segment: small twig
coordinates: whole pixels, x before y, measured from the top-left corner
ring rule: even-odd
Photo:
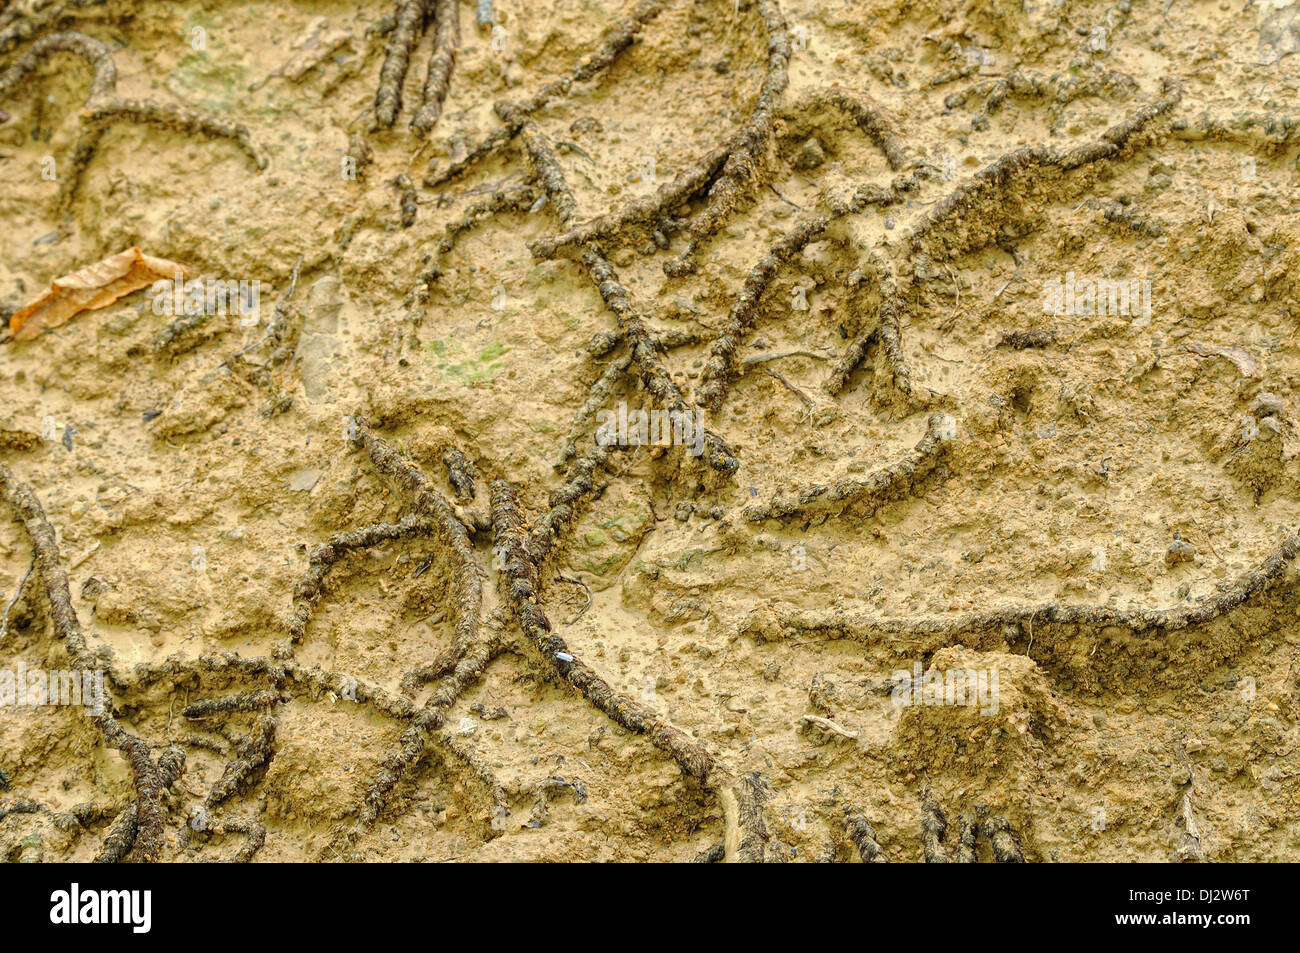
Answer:
[[[2,619],[0,619],[0,640],[4,637],[7,632],[7,626],[9,617],[12,610],[22,595],[26,584],[34,569],[36,564],[34,558],[19,584],[14,596],[6,608]]]
[[[764,372],[778,381],[798,397],[809,408],[813,407],[814,403],[812,399],[782,375],[770,368],[764,367]]]
[[[797,209],[803,210],[805,206],[801,206],[788,199],[779,191],[775,187],[769,183],[768,187],[781,201],[790,206]]]
[[[267,333],[255,342],[232,354],[230,360],[240,357],[246,353],[259,347],[273,335],[277,320],[282,317],[282,310],[292,299],[295,293],[303,258],[301,256],[296,263],[292,272],[290,286],[286,294],[279,299],[273,309],[273,318]]]
[[[557,148],[562,148],[567,151],[570,151],[582,156],[590,162],[595,163],[594,159],[590,154],[575,143],[564,140],[557,140],[555,144]]]
[[[101,548],[101,542],[96,540],[90,547],[69,563],[68,571],[72,571],[77,569],[83,564]]]
[[[804,350],[798,350],[769,354],[751,354],[742,359],[741,364],[747,366],[774,360],[797,356],[810,358],[818,360],[828,360],[827,356]]]
[[[577,615],[566,624],[571,625],[580,619],[585,612],[589,609],[594,602],[594,597],[588,585],[580,579],[567,577],[557,573],[556,580],[558,581],[580,586],[585,590],[587,597],[587,602],[577,614]]]
[[[859,737],[857,733],[843,727],[829,719],[819,716],[810,714],[802,716],[802,721],[851,740],[855,740]]]

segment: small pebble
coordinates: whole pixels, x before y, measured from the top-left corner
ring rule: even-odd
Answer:
[[[1256,398],[1252,407],[1252,412],[1257,416],[1265,417],[1270,416],[1281,418],[1284,414],[1285,405],[1283,400],[1275,394],[1268,392],[1261,392]]]
[[[826,159],[825,151],[819,141],[815,137],[811,137],[800,145],[791,161],[791,165],[795,170],[804,171],[816,168],[824,163]]]
[[[1176,538],[1168,547],[1165,557],[1166,563],[1171,566],[1177,563],[1193,561],[1196,554],[1195,548],[1182,539]]]

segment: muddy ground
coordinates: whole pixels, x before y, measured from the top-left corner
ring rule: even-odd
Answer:
[[[0,653],[8,670],[104,669],[107,716],[71,705],[0,708],[0,850],[8,860],[793,860],[1268,861],[1300,859],[1300,592],[1296,578],[1300,371],[1299,6],[1274,2],[919,2],[508,0],[399,4],[20,0],[0,4],[0,69],[60,31],[104,43],[117,78],[105,89],[102,58],[43,48],[32,71],[0,88],[0,314],[12,316],[63,275],[131,247],[187,266],[198,279],[259,281],[259,314],[158,315],[149,288],[0,347],[0,459],[9,503],[0,519]],[[697,409],[708,447],[598,447],[596,409]],[[413,130],[434,48],[449,50],[451,13],[460,31],[440,116]],[[593,243],[536,244],[611,213]],[[925,691],[969,673],[983,703]],[[183,119],[140,107],[94,112],[120,100],[184,105]],[[57,554],[29,571],[42,524],[53,530]],[[1131,306],[1078,289],[1121,281]],[[59,606],[62,568],[85,650]],[[48,523],[17,502],[26,484]]]

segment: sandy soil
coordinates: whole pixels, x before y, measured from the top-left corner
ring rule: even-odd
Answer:
[[[0,69],[62,30],[104,43],[117,77],[105,87],[103,58],[45,47],[28,75],[0,81],[0,316],[36,301],[54,279],[130,247],[189,266],[201,281],[259,281],[259,318],[157,315],[149,288],[0,349],[0,608],[9,606],[0,647],[8,671],[102,668],[111,702],[104,717],[71,705],[0,707],[0,849],[7,859],[318,860],[1300,860],[1300,592],[1296,578],[1300,143],[1300,5],[1276,3],[916,2],[505,0],[421,4],[19,1],[0,4]],[[620,406],[701,412],[707,446],[600,448],[595,428]],[[460,31],[440,117],[413,131],[434,49],[450,49],[450,10]],[[974,705],[929,690],[967,675],[990,692]],[[411,68],[376,98],[411,30]],[[1122,282],[1131,306],[1085,292],[1097,282]],[[58,545],[29,573],[43,525]],[[555,248],[554,236],[593,220],[599,227]],[[28,486],[48,521],[21,504]]]

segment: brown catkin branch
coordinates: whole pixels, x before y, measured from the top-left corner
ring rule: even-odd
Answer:
[[[432,163],[424,184],[432,189],[458,177],[486,157],[493,154],[519,134],[525,120],[556,98],[568,94],[574,84],[587,81],[610,67],[636,40],[645,24],[657,17],[663,6],[662,0],[640,0],[629,16],[616,24],[606,33],[596,51],[564,77],[546,84],[528,98],[515,103],[499,102],[493,108],[506,125],[495,130],[462,159],[452,163],[440,173],[434,173]]]
[[[327,693],[346,697],[350,703],[368,706],[397,720],[412,722],[399,741],[399,748],[386,759],[367,791],[357,827],[340,835],[327,850],[327,854],[355,841],[382,811],[388,794],[425,750],[428,735],[442,725],[446,709],[460,698],[466,688],[481,676],[488,663],[506,648],[501,640],[495,637],[475,642],[460,654],[449,677],[422,708],[416,708],[410,700],[342,674],[300,665],[290,660],[240,656],[232,652],[206,655],[187,661],[170,659],[154,667],[138,666],[128,678],[116,678],[118,682],[139,687],[164,678],[174,680],[179,677],[211,675],[226,678],[233,676],[269,679],[279,690],[295,693],[304,689],[316,696]],[[239,745],[239,764],[232,769],[227,784],[238,784],[270,758],[274,726],[264,722]],[[244,830],[226,822],[215,827],[214,833],[237,830],[251,835],[246,850],[256,851],[261,845],[255,827]],[[502,607],[485,623],[489,632],[501,629],[509,613]]]
[[[427,535],[433,531],[429,520],[413,514],[404,517],[397,523],[378,523],[337,534],[313,549],[310,556],[308,569],[295,585],[294,592],[295,606],[286,626],[293,643],[302,641],[315,604],[322,597],[325,578],[334,564],[352,552],[394,540]]]
[[[544,137],[533,122],[523,122],[521,126],[525,149],[536,174],[538,183],[546,194],[554,212],[563,224],[568,224],[576,214],[577,204],[550,142]]]
[[[179,104],[161,104],[148,100],[119,99],[89,105],[82,113],[83,122],[91,126],[101,126],[124,120],[151,125],[191,135],[227,139],[235,143],[259,171],[266,169],[267,161],[254,146],[248,129],[241,124],[225,118],[208,115]]]
[[[447,769],[465,772],[486,791],[494,812],[503,818],[509,809],[509,799],[504,787],[496,777],[487,759],[445,732],[438,736],[439,747],[443,763]]]
[[[430,277],[437,277],[441,272],[440,260],[452,251],[459,239],[475,227],[503,211],[526,211],[536,203],[540,194],[532,183],[510,183],[495,190],[486,198],[467,207],[460,218],[447,224],[444,229],[445,234],[435,243],[432,254],[433,260],[427,270]]]
[[[588,243],[581,259],[606,305],[618,321],[620,336],[628,343],[642,384],[661,408],[667,411],[677,426],[677,418],[691,413],[681,392],[664,366],[659,353],[657,340],[632,304],[629,294],[600,248],[593,243]],[[576,215],[576,201],[550,144],[530,122],[523,129],[524,143],[538,179],[561,223],[568,224]],[[725,474],[734,473],[740,463],[717,435],[705,431],[703,452],[706,462],[714,469]]]
[[[766,843],[769,837],[763,818],[762,808],[769,795],[765,782],[758,772],[750,772],[740,777],[730,789],[736,803],[734,818],[727,818],[728,830],[724,842],[728,855],[732,854],[731,847],[734,843],[734,856],[727,857],[728,861],[744,863],[760,863],[764,862]]]
[[[434,172],[431,164],[430,169],[423,182],[424,187],[432,189],[458,178],[485,158],[495,153],[512,141],[519,131],[520,125],[507,125],[495,130],[461,159],[451,162],[448,167],[440,172]]]
[[[733,781],[708,750],[607,684],[599,675],[570,653],[564,640],[554,632],[540,605],[539,583],[542,566],[549,556],[560,527],[573,518],[573,505],[592,490],[591,473],[607,458],[608,449],[599,448],[575,464],[575,476],[565,487],[551,495],[552,509],[526,534],[522,512],[514,489],[505,480],[494,481],[490,490],[497,551],[505,562],[500,576],[505,599],[526,637],[553,670],[599,710],[628,731],[648,736],[652,744],[669,755],[687,774],[719,793],[728,832],[724,853],[732,860],[761,861],[767,836],[761,813],[765,792],[757,772]]]
[[[456,621],[452,648],[432,666],[439,674],[430,677],[429,667],[414,670],[403,682],[403,690],[411,691],[432,677],[446,677],[399,740],[397,748],[386,757],[365,795],[356,826],[340,832],[327,850],[333,854],[352,844],[381,815],[390,793],[425,751],[429,734],[441,726],[446,711],[481,674],[501,650],[500,642],[479,640],[482,582],[467,529],[450,503],[427,476],[380,437],[363,421],[355,421],[355,442],[365,450],[378,470],[397,483],[414,511],[397,524],[379,524],[333,538],[314,552],[310,570],[295,592],[299,604],[290,628],[299,639],[326,570],[343,550],[372,544],[379,538],[396,538],[414,533],[434,535],[446,546],[451,563],[452,597]],[[473,495],[473,476],[469,461],[453,448],[444,459],[458,490]]]
[[[714,759],[698,742],[693,741],[680,730],[667,724],[627,696],[614,690],[588,666],[572,654],[564,640],[554,632],[539,603],[539,570],[537,560],[530,555],[523,514],[515,491],[507,481],[495,480],[490,487],[496,550],[504,560],[501,575],[503,594],[526,637],[561,678],[575,689],[595,707],[628,731],[648,736],[652,744],[669,755],[690,776],[707,784]]]
[[[81,33],[68,31],[56,33],[43,37],[30,47],[10,68],[0,75],[0,95],[7,93],[19,82],[46,61],[54,53],[69,53],[83,57],[92,67],[94,74],[86,101],[88,104],[107,97],[116,90],[117,70],[108,46],[100,41]]]
[[[54,531],[47,519],[38,499],[28,486],[16,480],[8,468],[0,464],[0,492],[22,520],[31,540],[36,569],[45,592],[51,626],[56,637],[62,641],[74,667],[81,670],[92,670],[98,667],[98,660],[89,648],[72,604],[66,573],[62,567]],[[147,743],[123,729],[114,716],[111,698],[104,698],[101,711],[92,715],[106,743],[122,752],[131,766],[136,797],[136,833],[130,850],[132,859],[148,862],[157,861],[161,852],[164,818],[161,797],[165,785]]]
[[[375,100],[375,121],[381,127],[392,127],[401,108],[402,87],[409,67],[411,54],[419,38],[424,23],[426,0],[398,0],[395,11],[396,25],[388,37]]]
[[[446,547],[451,563],[452,598],[456,621],[453,645],[466,646],[475,641],[479,629],[482,600],[482,573],[477,564],[468,531],[449,502],[427,476],[379,437],[363,421],[357,421],[355,442],[365,450],[378,470],[397,482],[407,495],[417,517],[431,523],[435,537]]]
[[[714,180],[730,156],[744,144],[745,130],[733,134],[651,194],[631,199],[609,212],[560,233],[530,243],[529,249],[537,259],[550,259],[563,249],[616,236],[628,225],[659,219],[698,193]],[[872,102],[856,102],[845,92],[834,90],[825,94],[831,104],[840,104],[884,151],[892,168],[900,168],[911,163],[894,130],[892,122]],[[865,185],[857,188],[848,201],[835,203],[826,223],[845,214],[861,211],[870,205],[891,206],[919,188],[919,176],[914,173],[897,177],[889,186]],[[815,107],[821,103],[815,96],[810,103]]]
[[[64,177],[59,199],[61,208],[69,208],[78,191],[83,173],[93,157],[107,129],[117,122],[136,122],[191,135],[232,140],[260,172],[267,167],[267,159],[258,152],[246,127],[231,120],[207,115],[178,104],[159,104],[149,100],[114,100],[90,102],[82,112],[83,128],[75,144],[68,174]]]
[[[630,224],[658,219],[699,192],[715,178],[730,154],[738,147],[741,135],[734,134],[686,169],[678,172],[672,180],[662,185],[652,194],[631,199],[609,212],[555,235],[532,242],[528,247],[534,257],[542,260],[552,258],[562,249],[612,237]]]
[[[82,9],[103,5],[108,0],[66,0],[62,3],[55,0],[39,0],[26,4],[15,0],[6,10],[0,5],[0,54],[25,41],[43,32],[46,28],[57,24],[71,13],[73,9]]]
[[[844,389],[856,369],[865,358],[871,344],[881,344],[881,375],[884,385],[878,392],[886,391],[896,383],[907,388],[906,395],[896,392],[906,404],[910,399],[910,378],[901,349],[901,317],[908,309],[908,297],[912,288],[911,279],[898,282],[892,269],[874,252],[867,252],[870,269],[865,272],[859,271],[850,276],[850,302],[854,307],[859,297],[870,289],[878,289],[881,297],[874,323],[865,323],[833,366],[823,386],[828,395],[834,396]],[[886,324],[890,329],[890,347],[887,354],[882,339],[882,329]]]
[[[448,472],[448,479],[460,499],[472,499],[475,494],[475,482],[477,478],[477,470],[472,461],[467,458],[459,449],[452,447],[443,452],[442,461]]]
[[[1005,818],[990,816],[982,823],[982,832],[989,839],[996,863],[1024,863],[1025,859],[1017,838]]]
[[[947,819],[941,807],[928,791],[923,795],[922,810],[922,846],[925,863],[946,863],[951,862],[943,846],[947,830]]]
[[[948,640],[1007,626],[1026,627],[1038,633],[1051,626],[1081,626],[1093,631],[1113,626],[1138,634],[1155,631],[1172,632],[1200,627],[1238,608],[1279,579],[1300,552],[1300,534],[1291,535],[1257,567],[1243,574],[1217,595],[1195,604],[1181,604],[1171,609],[1125,609],[1101,605],[1061,606],[1053,603],[1028,606],[1014,606],[941,618],[913,617],[890,619],[850,610],[811,611],[795,610],[781,614],[776,629],[795,633],[820,632],[866,642],[881,636],[934,636]],[[746,628],[758,620],[752,617]]]
[[[308,693],[313,697],[330,694],[346,697],[350,703],[371,708],[399,721],[409,721],[419,712],[410,700],[346,674],[302,665],[291,660],[258,656],[241,656],[232,652],[206,654],[187,660],[170,658],[154,666],[137,665],[128,673],[112,673],[113,684],[139,689],[164,679],[194,678],[201,681],[205,675],[225,680],[235,677],[268,681],[278,689],[297,695]]]
[[[0,13],[0,17],[5,18],[0,23],[0,53],[3,53],[41,32],[44,28],[57,20],[64,12],[63,6],[54,5],[45,6],[39,13],[20,9],[15,5],[13,9],[7,9]]]
[[[769,504],[746,507],[741,514],[746,521],[757,522],[769,519],[803,519],[815,514],[835,513],[851,506],[874,510],[885,503],[913,490],[939,463],[956,433],[955,421],[949,415],[935,414],[929,418],[927,430],[915,447],[896,462],[875,471],[864,478],[847,478],[833,484],[817,484],[790,494],[776,497]]]
[[[397,747],[386,756],[366,792],[355,826],[340,831],[327,848],[327,853],[333,855],[352,845],[378,818],[388,804],[389,795],[425,752],[431,734],[442,726],[448,709],[481,676],[491,661],[504,650],[500,639],[480,639],[480,617],[482,602],[482,574],[476,562],[468,531],[450,503],[424,473],[381,438],[364,421],[355,421],[355,443],[366,451],[376,468],[399,485],[415,514],[446,547],[451,561],[452,597],[456,621],[450,658],[441,657],[438,666],[454,660],[454,665],[399,739]],[[464,458],[457,453],[448,465],[465,486]],[[403,682],[405,691],[418,686],[427,670],[418,668]],[[490,630],[498,629],[504,614],[499,611],[486,624]],[[472,479],[468,486],[472,494]]]
[[[969,812],[963,812],[959,819],[959,830],[956,851],[956,863],[977,863],[977,836],[978,828],[975,817]]]
[[[417,194],[413,183],[409,176],[404,173],[396,177],[393,182],[393,186],[398,193],[398,201],[400,213],[400,222],[403,228],[409,228],[415,223],[419,210]]]
[[[940,201],[920,220],[909,236],[909,243],[913,249],[919,249],[922,240],[958,215],[967,215],[974,205],[997,202],[1009,181],[1018,173],[1037,168],[1056,168],[1065,173],[1091,163],[1110,158],[1120,153],[1133,137],[1156,119],[1173,109],[1181,100],[1181,91],[1175,89],[1164,97],[1140,108],[1130,117],[1106,130],[1100,139],[1064,152],[1044,146],[1026,146],[1004,155],[986,166]]]
[[[297,311],[292,304],[296,290],[303,259],[299,257],[290,275],[289,287],[277,297],[266,335],[231,355],[228,361],[243,361],[243,355],[268,344],[272,347],[265,368],[252,368],[252,379],[264,385],[269,381],[269,373],[266,369],[284,364],[292,357],[297,343],[297,334],[291,334],[290,316]]]
[[[181,713],[182,717],[189,719],[203,719],[219,714],[257,711],[275,706],[287,700],[287,696],[279,691],[267,690],[255,690],[215,699],[204,699],[186,706]]]
[[[1064,105],[1086,96],[1106,96],[1116,99],[1128,98],[1138,91],[1138,83],[1129,75],[1122,72],[1102,69],[1094,65],[1081,73],[1057,74],[1046,77],[1032,71],[1016,69],[996,81],[982,84],[975,89],[953,94],[945,99],[945,108],[954,108],[962,104],[974,93],[986,96],[980,112],[972,120],[972,127],[977,130],[988,129],[992,115],[996,114],[1009,98],[1048,99],[1052,120],[1050,126],[1054,131],[1062,122]]]
[[[205,802],[208,807],[215,807],[234,795],[245,781],[270,762],[274,754],[274,743],[277,721],[274,715],[266,714],[259,718],[251,733],[236,744],[236,757],[227,764],[221,776],[210,790]]]
[[[807,108],[817,110],[832,107],[844,113],[881,149],[891,169],[898,171],[909,165],[911,161],[894,122],[882,106],[865,93],[848,91],[836,86],[815,94],[807,101]]]
[[[701,387],[698,399],[700,406],[714,410],[720,406],[735,371],[735,353],[743,338],[753,326],[761,298],[781,267],[824,233],[833,219],[829,216],[819,216],[802,222],[775,244],[767,254],[749,272],[741,292],[713,344],[701,376]]]
[[[119,814],[93,862],[98,863],[117,863],[126,858],[137,839],[139,828],[138,801],[130,804]],[[185,761],[184,751],[178,746],[172,745],[160,754],[158,761],[159,780],[164,789],[169,788],[178,780],[184,769]]]
[[[246,840],[244,844],[232,859],[234,863],[249,863],[265,843],[266,835],[265,828],[256,821],[249,819],[240,819],[232,820],[228,819],[222,821],[214,827],[213,833],[222,835],[235,834],[246,834]]]
[[[402,679],[401,690],[408,695],[413,695],[421,686],[450,674],[464,657],[464,652],[453,648],[448,648],[437,655],[433,661],[412,670]]]
[[[883,303],[880,309],[876,338],[880,346],[881,366],[874,382],[874,390],[879,402],[889,403],[896,399],[905,404],[911,403],[913,392],[910,374],[902,344],[902,317],[906,310],[906,304],[903,296],[896,294]]]
[[[723,862],[726,858],[726,847],[725,843],[720,842],[700,852],[693,858],[692,863],[716,863]]]
[[[460,43],[459,0],[436,0],[434,9],[435,31],[432,55],[429,62],[422,104],[411,122],[411,128],[420,137],[427,135],[442,113],[443,105],[447,95],[457,49]]]
[[[579,504],[596,495],[601,488],[596,481],[596,473],[607,464],[613,448],[597,446],[574,462],[570,469],[568,481],[561,487],[551,492],[548,501],[551,508],[535,522],[527,542],[528,555],[539,567],[548,559],[562,532],[569,526],[577,514]]]
[[[355,843],[369,827],[373,825],[388,805],[390,794],[425,753],[432,734],[444,725],[447,709],[459,699],[468,687],[481,678],[488,665],[504,650],[503,643],[494,637],[466,646],[453,671],[432,695],[399,738],[397,746],[381,761],[379,769],[367,789],[355,825],[338,833],[326,849],[327,854],[332,855]],[[461,755],[460,761],[478,769],[475,776],[491,778],[491,772],[481,763]],[[486,624],[489,629],[500,625],[505,616],[504,610],[497,610]],[[487,785],[495,802],[499,785],[489,781]]]
[[[633,354],[629,351],[610,361],[602,373],[589,390],[587,398],[575,414],[566,442],[553,465],[555,469],[562,469],[577,452],[577,444],[591,429],[591,425],[597,413],[609,397],[631,364]]]
[[[606,305],[618,321],[621,334],[630,343],[633,360],[643,385],[660,407],[667,411],[676,427],[677,417],[689,415],[691,411],[679,389],[664,366],[658,348],[658,342],[633,304],[609,261],[598,247],[592,245],[584,252],[582,260]],[[705,430],[703,458],[715,471],[730,475],[739,468],[739,462],[726,444],[715,433]]]
[[[829,395],[835,396],[846,386],[853,373],[866,357],[869,347],[879,339],[879,325],[877,324],[857,334],[834,365],[823,388]]]
[[[1052,168],[1065,172],[1118,155],[1134,136],[1177,105],[1181,98],[1181,90],[1173,89],[1162,98],[1139,109],[1129,118],[1109,128],[1100,139],[1065,152],[1043,146],[1027,146],[1003,155],[957,187],[929,210],[910,232],[907,242],[913,254],[920,251],[925,240],[934,233],[947,234],[947,225],[958,216],[968,218],[977,206],[995,207],[1004,194],[1007,183],[1027,170]],[[884,373],[876,394],[909,404],[913,399],[913,390],[901,343],[901,318],[908,308],[908,296],[913,288],[910,279],[888,294],[881,306],[879,326],[860,332],[848,346],[827,380],[826,389],[833,396],[843,389],[852,373],[865,356],[868,346],[873,339],[880,343]]]
[[[1057,334],[1053,329],[1024,329],[1007,332],[1000,338],[997,346],[1020,350],[1021,349],[1034,349],[1047,348],[1057,341]]]
[[[1042,146],[1026,146],[1001,156],[980,170],[967,182],[963,182],[937,203],[924,215],[913,230],[910,237],[912,248],[919,248],[920,242],[930,233],[982,200],[991,201],[1001,194],[1002,189],[1015,173],[1032,168],[1059,165],[1059,154],[1053,149]]]
[[[889,859],[884,853],[877,840],[876,832],[868,821],[860,815],[849,813],[846,820],[847,832],[849,838],[857,848],[861,859],[863,863],[889,863]]]
[[[1300,118],[1270,113],[1239,113],[1230,118],[1216,117],[1207,112],[1193,120],[1181,119],[1170,122],[1171,138],[1192,142],[1210,140],[1240,143],[1267,152],[1277,152],[1300,139]]]
[[[706,206],[693,221],[687,237],[687,247],[680,256],[663,264],[666,275],[677,278],[695,270],[694,254],[701,242],[712,236],[744,201],[747,193],[760,181],[773,128],[774,111],[789,82],[790,40],[783,15],[776,0],[758,0],[758,10],[764,26],[768,48],[767,70],[753,112],[741,132],[738,145],[730,152],[717,179],[709,190]]]

